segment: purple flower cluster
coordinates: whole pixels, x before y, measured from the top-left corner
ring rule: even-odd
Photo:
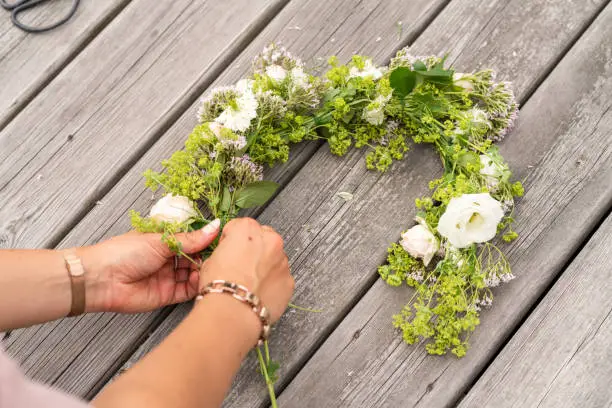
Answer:
[[[257,164],[252,161],[249,155],[246,154],[240,157],[233,157],[230,162],[229,167],[232,172],[240,183],[241,184],[247,184],[255,181],[259,181],[263,180],[263,166]]]

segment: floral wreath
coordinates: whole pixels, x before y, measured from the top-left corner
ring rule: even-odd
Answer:
[[[324,139],[333,154],[343,156],[350,147],[369,148],[365,165],[370,169],[384,172],[409,149],[408,142],[432,144],[440,156],[444,169],[443,176],[430,182],[431,195],[416,199],[416,224],[403,233],[400,241],[389,246],[387,264],[377,269],[380,275],[391,287],[406,283],[415,289],[414,296],[392,321],[409,345],[425,338],[427,351],[432,354],[452,353],[460,357],[466,354],[470,334],[478,324],[481,307],[490,306],[493,298],[491,288],[514,278],[504,253],[490,241],[499,234],[508,243],[518,236],[512,229],[514,198],[523,195],[522,183],[511,181],[510,169],[495,146],[512,129],[519,108],[508,82],[495,82],[493,71],[487,70],[466,74],[445,67],[445,59],[434,56],[416,57],[401,49],[386,67],[377,67],[369,57],[355,55],[347,65],[339,64],[335,56],[329,59],[330,68],[321,77],[308,72],[303,63],[280,46],[272,44],[253,60],[253,74],[231,86],[214,89],[202,101],[197,115],[199,123],[188,137],[184,148],[162,162],[164,172],[145,171],[146,184],[153,192],[161,187],[165,194],[153,207],[147,218],[131,211],[132,225],[141,232],[159,232],[169,247],[178,254],[185,255],[174,234],[198,229],[215,218],[221,219],[223,225],[236,216],[239,210],[262,205],[272,197],[278,184],[263,180],[263,165],[271,166],[288,161],[290,145],[305,140]],[[270,359],[267,342],[264,346],[265,356],[257,349],[262,371],[275,407],[273,388],[278,365]]]

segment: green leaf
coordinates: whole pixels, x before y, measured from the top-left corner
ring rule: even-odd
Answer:
[[[270,181],[259,181],[249,184],[239,191],[236,200],[236,206],[243,208],[249,208],[265,204],[273,195],[279,186],[278,184]]]
[[[275,383],[279,379],[278,372],[280,365],[278,362],[271,360],[269,361],[268,361],[266,369],[271,382],[271,383]]]
[[[189,226],[189,231],[195,231],[201,229],[205,224],[205,222],[201,220],[194,220]]]
[[[452,84],[452,80],[454,71],[445,69],[441,66],[436,66],[431,69],[426,71],[417,71],[417,74],[420,79],[439,84],[447,85],[448,84]]]
[[[418,60],[413,65],[414,70],[417,71],[427,71],[427,67],[422,61]]]
[[[225,212],[229,211],[231,204],[231,193],[228,188],[227,185],[224,189],[224,191],[220,205],[220,211]]]
[[[395,94],[400,98],[405,98],[414,88],[416,84],[416,73],[408,68],[404,67],[398,67],[392,71],[389,78],[391,87],[393,88]]]

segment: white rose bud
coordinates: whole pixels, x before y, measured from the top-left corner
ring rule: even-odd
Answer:
[[[445,212],[441,217],[438,224],[438,232],[448,240],[452,246],[459,248],[464,248],[474,243],[480,243],[489,241],[494,238],[497,232],[497,227],[504,214],[501,203],[493,198],[487,193],[481,193],[479,194],[467,194],[451,199],[447,207]]]
[[[208,125],[210,130],[214,133],[217,138],[220,138],[221,136],[221,132],[224,127],[223,125],[217,122],[209,122]]]
[[[480,174],[486,177],[487,185],[490,189],[494,189],[499,183],[499,181],[503,174],[502,168],[496,163],[488,155],[484,154],[480,156],[481,167]]]
[[[194,208],[194,203],[186,197],[182,196],[168,194],[160,199],[152,208],[149,217],[159,222],[181,223],[197,216],[197,212]]]
[[[416,258],[421,258],[426,267],[439,249],[439,243],[436,237],[429,229],[422,225],[416,225],[401,235],[400,245],[411,255]]]
[[[467,74],[459,73],[454,73],[453,76],[453,81],[455,85],[460,87],[464,89],[464,90],[468,92],[472,92],[474,89],[473,83],[466,79],[462,79],[467,76]]]

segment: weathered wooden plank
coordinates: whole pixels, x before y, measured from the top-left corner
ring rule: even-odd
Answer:
[[[73,19],[67,24],[43,35],[34,35],[25,33],[13,25],[8,12],[0,9],[0,130],[13,117],[68,63],[127,5],[130,0],[113,0],[102,2],[82,2]],[[70,2],[51,2],[47,5],[33,9],[27,16],[29,22],[42,25],[56,21],[65,15],[69,9]]]
[[[441,169],[436,156],[428,149],[415,149],[403,164],[396,165],[390,173],[383,175],[365,171],[362,152],[356,151],[341,159],[331,156],[323,147],[316,154],[260,216],[260,221],[271,224],[284,236],[297,284],[295,303],[322,309],[323,313],[309,314],[293,311],[287,313],[276,328],[272,341],[273,355],[283,363],[281,387],[290,379],[338,322],[350,309],[355,301],[376,279],[375,267],[383,261],[388,243],[397,236],[413,216],[413,198],[425,193],[427,182]],[[584,5],[568,4],[544,7],[539,3],[526,7],[521,1],[508,6],[516,10],[509,21],[504,1],[496,3],[482,2],[480,9],[472,2],[452,1],[434,22],[417,40],[413,48],[416,54],[450,51],[461,69],[474,69],[473,54],[490,52],[490,57],[483,63],[496,69],[506,78],[519,78],[519,96],[528,95],[539,79],[544,76],[596,12],[601,3],[585,10]],[[238,406],[260,406],[265,398],[265,390],[258,375],[255,360],[249,360],[244,366],[227,401]],[[163,323],[159,330],[170,331],[182,316],[184,309],[175,313]],[[537,23],[542,32],[557,32],[555,37],[530,34],[525,28]],[[162,337],[157,331],[137,354],[142,355]],[[335,195],[340,191],[351,191],[355,198],[347,203]],[[517,45],[503,47],[496,39],[512,37]],[[532,159],[545,152],[523,144],[522,149],[533,151]],[[300,400],[294,406],[326,406],[327,402],[319,405]],[[531,50],[536,46],[543,51],[532,57]],[[571,20],[561,20],[560,15],[572,15]],[[331,400],[339,395],[335,391],[327,395]],[[523,55],[531,57],[529,65],[524,63]],[[312,394],[319,394],[318,389],[309,389]],[[465,32],[466,37],[459,36],[456,32]],[[322,364],[330,364],[330,358]],[[515,51],[517,56],[509,58]],[[390,326],[386,318],[384,324]]]
[[[296,54],[316,64],[321,63],[316,57],[335,53],[345,58],[360,49],[371,54],[380,61],[388,59],[395,50],[415,37],[444,3],[437,0],[422,0],[406,5],[398,1],[388,2],[371,0],[358,2],[347,0],[342,2],[324,3],[312,0],[290,3],[282,12],[213,85],[231,84],[245,74],[254,55],[270,42],[280,40]],[[145,335],[165,312],[133,316],[96,315],[58,322],[15,332],[7,342],[8,349],[21,361],[28,374],[81,395],[87,395],[97,383],[116,368],[117,361],[127,352],[133,352],[131,345]],[[148,167],[155,166],[174,151],[180,148],[186,136],[195,123],[195,104],[173,125],[145,155],[77,226],[60,245],[69,246],[95,242],[99,239],[121,233],[130,228],[126,212],[131,208],[147,211],[151,204],[151,193],[144,191],[141,173]],[[269,177],[285,183],[317,148],[318,144],[303,144],[292,151],[293,158],[287,165],[278,167],[267,173]],[[394,20],[389,22],[388,14],[395,11],[397,18],[407,21],[399,34]],[[182,307],[176,314],[172,324],[176,324],[184,314]]]
[[[612,403],[612,388],[609,383],[612,376],[612,272],[612,216],[606,220],[571,264],[531,315],[463,400],[459,407],[481,407],[485,406],[506,407],[518,406],[525,407],[610,407]]]
[[[0,247],[33,247],[53,245],[85,214],[123,172],[133,164],[251,39],[287,0],[242,0],[229,2],[180,0],[151,2],[144,0],[135,0],[13,120],[0,133],[0,200],[3,204],[0,213]]]
[[[378,280],[312,358],[280,397],[283,406],[370,407],[453,406],[520,322],[535,302],[612,205],[612,113],[610,96],[612,92],[612,44],[608,40],[612,34],[612,5],[607,7],[524,106],[517,129],[499,147],[519,179],[526,178],[527,193],[516,208],[517,230],[521,236],[517,241],[504,247],[518,279],[497,291],[493,309],[481,313],[481,325],[470,338],[471,350],[460,360],[452,356],[438,357],[426,355],[422,345],[407,346],[392,327],[391,318],[410,298],[413,292],[407,288],[391,288]],[[382,258],[386,242],[351,247],[342,254],[352,260],[364,251],[369,258]],[[393,222],[401,224],[390,232],[397,237],[413,214],[410,209],[403,218],[375,217],[372,223],[384,222],[389,229]],[[510,72],[524,84],[525,71],[513,71],[502,65],[496,65],[506,78]],[[360,216],[350,216],[347,222],[362,223],[373,217],[364,211]],[[375,274],[375,261],[361,262],[360,267]],[[411,198],[422,193],[414,186],[411,193],[403,197],[409,207]],[[527,16],[525,22],[517,23],[517,29],[533,24]],[[383,196],[381,211],[388,210],[387,198]],[[505,53],[505,45],[492,43],[500,52]],[[518,88],[518,94],[522,100],[528,89]],[[546,41],[546,36],[535,36],[532,41]],[[404,177],[427,169],[412,169]],[[544,18],[533,16],[540,25]],[[542,32],[559,32],[550,27]],[[550,5],[551,14],[559,10]],[[498,406],[493,403],[475,406]],[[541,43],[539,49],[547,48]]]

